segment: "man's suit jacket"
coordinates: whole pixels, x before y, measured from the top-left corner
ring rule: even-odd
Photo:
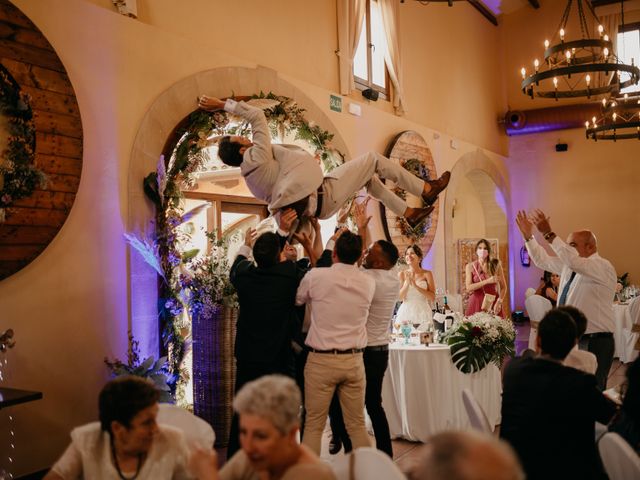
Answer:
[[[263,363],[272,363],[287,362],[291,360],[291,338],[300,321],[295,306],[295,296],[300,281],[306,272],[299,264],[289,261],[279,263],[269,268],[259,268],[244,256],[238,255],[233,263],[230,274],[231,281],[238,293],[240,307],[236,336],[235,355],[238,362]]]
[[[315,158],[305,150],[295,145],[272,145],[267,121],[262,110],[242,102],[227,100],[224,109],[243,118],[252,125],[253,145],[244,152],[241,172],[246,182],[248,187],[255,197],[267,202],[270,212],[274,213],[281,208],[304,198],[317,191],[318,187],[322,184],[324,176],[321,167]]]
[[[600,479],[604,476],[595,443],[595,420],[605,424],[613,417],[616,408],[597,388],[594,376],[546,359],[529,357],[516,359],[509,364],[505,372],[503,389],[501,437],[512,445],[519,457],[529,480],[544,479]]]

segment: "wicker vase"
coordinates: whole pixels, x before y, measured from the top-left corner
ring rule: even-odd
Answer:
[[[232,415],[232,404],[236,372],[234,350],[238,309],[220,306],[211,316],[194,315],[192,325],[193,380],[194,413],[211,424],[216,434],[215,447],[222,448],[227,446]]]

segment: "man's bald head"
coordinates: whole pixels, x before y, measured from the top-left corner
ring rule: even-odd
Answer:
[[[474,432],[444,432],[431,437],[423,450],[424,454],[423,458],[410,474],[411,480],[524,480],[525,476],[513,451],[506,443],[488,435],[484,435]]]
[[[594,234],[588,230],[582,230],[571,233],[567,239],[568,244],[576,249],[579,255],[586,258],[597,252],[597,240]]]

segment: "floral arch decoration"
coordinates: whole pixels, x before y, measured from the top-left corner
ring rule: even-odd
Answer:
[[[212,253],[202,258],[197,258],[198,250],[181,251],[181,246],[190,234],[184,227],[197,213],[207,208],[206,204],[184,213],[182,205],[183,191],[194,187],[200,173],[205,171],[231,169],[226,166],[212,166],[209,151],[212,137],[224,135],[250,135],[251,129],[247,122],[226,112],[210,112],[196,110],[181,121],[168,138],[155,170],[144,178],[144,192],[155,206],[155,232],[145,237],[127,234],[127,241],[160,276],[159,317],[161,321],[162,341],[168,357],[168,371],[172,388],[186,381],[187,372],[180,368],[185,352],[185,340],[190,314],[209,315],[222,305],[232,305],[236,303],[235,293],[228,279],[229,268],[226,251],[229,238],[216,238],[215,231],[207,234],[212,243]],[[261,92],[247,97],[233,97],[263,109],[273,138],[281,141],[286,138],[304,142],[321,161],[326,173],[344,162],[344,155],[330,143],[334,135],[304,117],[305,110],[289,97]]]

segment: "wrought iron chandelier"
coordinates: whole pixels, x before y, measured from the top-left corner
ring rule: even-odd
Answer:
[[[595,141],[602,140],[636,139],[640,140],[640,96],[630,97],[626,93],[621,99],[603,99],[601,110],[603,114],[598,118],[594,116],[590,121],[585,121],[586,133],[586,137]]]
[[[528,76],[526,68],[521,69],[522,81],[521,86],[523,93],[532,97],[553,98],[557,100],[563,98],[588,97],[609,94],[615,96],[624,88],[638,83],[640,79],[640,69],[632,63],[628,65],[621,62],[614,51],[612,42],[604,30],[589,0],[568,0],[557,32],[551,40],[555,41],[559,36],[559,43],[551,45],[548,39],[544,41],[545,50],[542,62],[537,59],[533,61],[534,72]],[[582,38],[578,40],[565,41],[567,25],[575,2]],[[598,38],[591,38],[589,31],[593,28],[587,20],[586,10],[597,27]]]

